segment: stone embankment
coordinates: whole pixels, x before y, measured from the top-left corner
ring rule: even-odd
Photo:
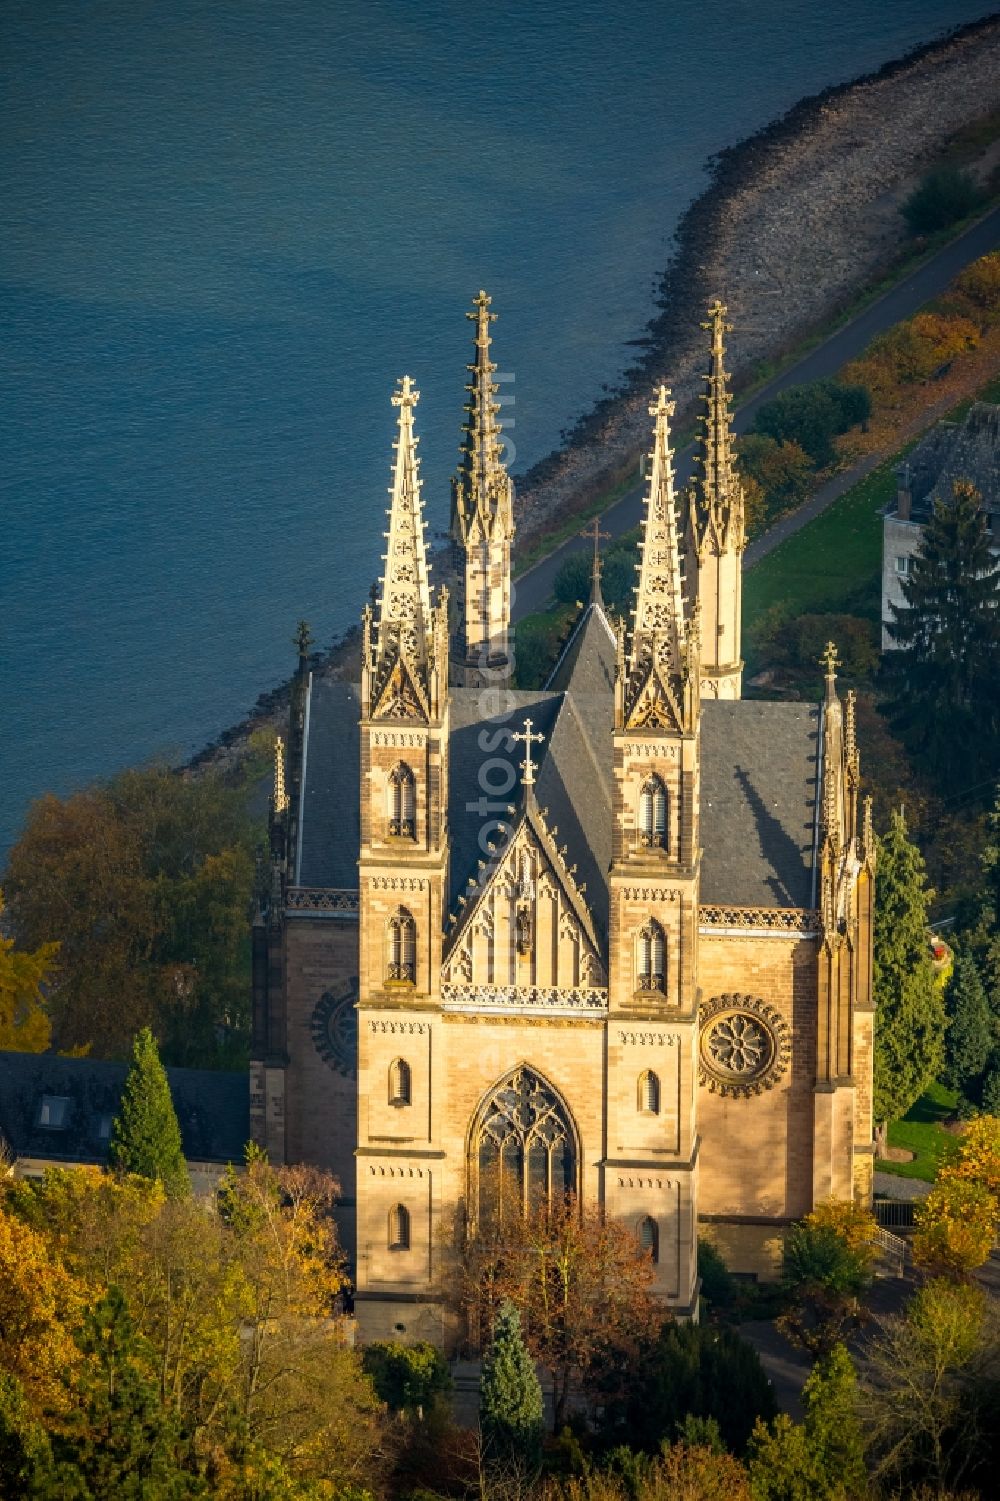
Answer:
[[[677,232],[675,256],[663,279],[658,300],[662,311],[649,327],[645,357],[623,393],[604,402],[582,420],[562,450],[539,463],[518,485],[519,545],[536,542],[549,527],[614,485],[648,445],[648,393],[653,384],[666,379],[678,403],[678,423],[690,416],[704,366],[702,322],[706,301],[717,295],[726,300],[734,327],[729,343],[730,365],[738,384],[760,361],[776,357],[845,306],[860,287],[875,280],[898,253],[903,239],[902,201],[953,134],[1000,105],[1000,18],[994,17],[883,68],[879,73],[801,102],[779,121],[714,159],[712,185],[685,215]]]

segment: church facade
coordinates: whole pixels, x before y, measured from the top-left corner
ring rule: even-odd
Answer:
[[[277,745],[269,882],[255,913],[251,1130],[275,1161],[304,1161],[331,1170],[341,1182],[341,1231],[352,1265],[362,1338],[445,1338],[441,1291],[455,1243],[501,1193],[527,1207],[568,1191],[630,1225],[653,1259],[657,1292],[678,1317],[696,1317],[698,1235],[714,1240],[734,1271],[773,1275],[787,1226],[830,1196],[868,1201],[872,1185],[872,926],[874,847],[869,803],[861,811],[853,696],[839,697],[831,647],[821,705],[743,699],[740,629],[744,506],[733,458],[722,305],[710,308],[705,389],[694,484],[676,493],[666,389],[651,404],[652,447],[634,611],[628,627],[604,609],[596,551],[592,594],[544,689],[511,688],[512,486],[503,466],[488,297],[480,293],[471,315],[475,331],[462,455],[451,498],[458,601],[430,588],[414,427],[418,394],[407,376],[393,397],[398,424],[381,591],[363,614],[359,684],[310,674],[305,639],[293,688],[288,748]]]

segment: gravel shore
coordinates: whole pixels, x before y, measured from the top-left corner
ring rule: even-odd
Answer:
[[[855,292],[877,277],[898,252],[904,236],[899,204],[956,131],[1000,107],[1000,16],[994,16],[886,66],[876,74],[805,100],[768,128],[715,158],[711,187],[690,207],[677,231],[675,256],[663,277],[658,302],[662,310],[648,330],[646,352],[627,389],[583,418],[563,449],[540,462],[518,485],[519,544],[535,540],[553,523],[615,483],[648,444],[648,393],[653,384],[666,379],[678,403],[678,422],[687,421],[705,364],[700,326],[709,297],[724,297],[734,329],[729,342],[730,367],[737,381],[762,360],[775,357],[843,307]]]

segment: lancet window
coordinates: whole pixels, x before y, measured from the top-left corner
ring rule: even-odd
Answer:
[[[638,1238],[641,1249],[649,1255],[651,1260],[655,1265],[658,1261],[659,1245],[659,1231],[657,1223],[652,1217],[647,1216],[640,1220],[638,1228]]]
[[[640,790],[639,801],[639,833],[641,846],[653,848],[665,848],[667,843],[667,796],[665,787],[659,777],[653,776],[644,782]]]
[[[654,919],[650,919],[640,931],[637,946],[637,989],[644,991],[656,991],[665,994],[665,939],[663,929]]]
[[[526,1215],[546,1208],[561,1195],[575,1190],[577,1165],[574,1135],[565,1107],[550,1086],[530,1069],[523,1066],[507,1077],[489,1097],[481,1111],[471,1145],[474,1168],[478,1174],[478,1200],[480,1219],[486,1223],[517,1214]]]
[[[398,1203],[390,1210],[388,1226],[388,1240],[389,1248],[393,1250],[405,1250],[410,1248],[410,1217],[409,1212],[405,1205]]]
[[[400,763],[391,771],[388,782],[389,820],[389,835],[414,839],[416,832],[415,795],[415,779],[411,768],[404,763]]]
[[[387,977],[388,981],[400,981],[413,983],[415,978],[416,932],[415,922],[412,915],[407,909],[399,907],[390,919],[388,927],[388,946]]]
[[[405,1106],[410,1104],[412,1099],[411,1080],[411,1070],[407,1061],[399,1057],[391,1064],[389,1072],[389,1104],[396,1106]]]
[[[646,1069],[639,1077],[638,1084],[638,1098],[639,1110],[644,1113],[653,1114],[658,1114],[660,1109],[660,1083],[657,1073]]]

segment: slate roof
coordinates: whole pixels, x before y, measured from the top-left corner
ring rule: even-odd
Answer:
[[[451,845],[449,909],[453,912],[485,852],[486,837],[501,843],[494,820],[515,824],[506,807],[521,803],[520,770],[525,748],[509,739],[529,714],[544,743],[534,749],[537,800],[576,874],[602,944],[606,942],[609,906],[607,876],[612,851],[614,638],[602,607],[591,604],[583,616],[542,692],[512,691],[503,719],[486,719],[480,689],[452,689],[449,794]],[[810,705],[742,701],[702,705],[702,901],[711,904],[812,908],[820,709]],[[311,689],[298,882],[304,886],[356,888],[359,829],[358,693],[355,687],[316,679]]]
[[[0,1051],[0,1135],[15,1155],[69,1162],[100,1163],[106,1162],[111,1120],[118,1110],[127,1071],[127,1064],[41,1054]],[[189,1161],[241,1163],[249,1136],[249,1095],[246,1073],[170,1068],[166,1070],[182,1135],[184,1154]],[[69,1101],[62,1126],[56,1129],[39,1124],[43,1097]]]
[[[701,900],[707,904],[812,908],[815,904],[814,877],[821,713],[817,705],[744,700],[733,702],[708,702],[703,705],[702,732],[701,832],[703,850]]]
[[[989,511],[1000,512],[1000,405],[975,402],[962,423],[944,421],[937,423],[911,451],[903,468],[908,472],[912,501],[912,513],[917,521],[929,518],[934,498],[948,498],[955,480],[965,479],[971,482],[983,497],[984,507]]]

